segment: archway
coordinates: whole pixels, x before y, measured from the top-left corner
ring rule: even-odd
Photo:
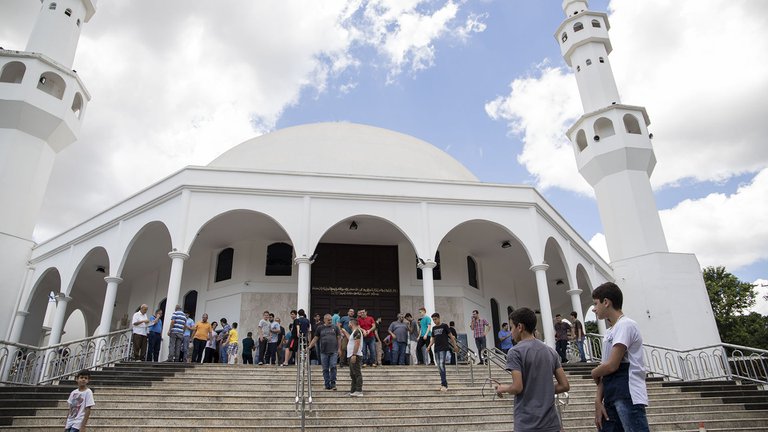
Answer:
[[[39,346],[50,329],[44,327],[46,323],[44,322],[50,301],[50,293],[54,294],[61,292],[61,278],[58,269],[54,268],[49,268],[42,273],[33,289],[26,306],[26,311],[30,313],[25,319],[19,342],[25,344]],[[52,306],[55,310],[55,301]]]
[[[87,326],[84,330],[86,335],[93,335],[98,327],[104,302],[106,284],[104,277],[109,275],[109,265],[110,261],[106,251],[103,247],[94,247],[82,259],[75,270],[75,274],[70,286],[69,295],[72,299],[67,305],[67,312],[78,310]],[[104,330],[109,333],[110,328]]]

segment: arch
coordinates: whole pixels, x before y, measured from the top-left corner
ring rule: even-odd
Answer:
[[[282,242],[277,242],[269,245],[267,249],[265,271],[265,276],[292,276],[293,258],[293,247],[289,244]]]
[[[605,61],[604,57],[599,57],[599,63],[605,63]]]
[[[500,348],[501,344],[499,337],[499,333],[501,329],[500,313],[498,301],[494,298],[490,298],[490,302],[491,316],[494,345],[495,347]]]
[[[615,132],[613,122],[609,119],[605,117],[600,117],[595,121],[594,126],[595,133],[599,138],[597,139],[603,139],[615,135]]]
[[[469,237],[465,237],[459,241],[465,241],[471,242],[469,249],[473,251],[471,254],[475,256],[482,255],[499,247],[503,241],[508,240],[515,246],[519,246],[528,266],[532,265],[531,251],[521,238],[502,223],[498,221],[489,219],[468,219],[459,222],[445,231],[438,246],[438,250],[442,248],[446,241],[452,241],[456,243],[457,239],[449,240],[451,236],[464,229],[471,230],[473,234]],[[438,232],[437,235],[442,234]]]
[[[167,298],[163,298],[158,304],[157,308],[154,309],[155,311],[159,309],[165,312],[167,304]]]
[[[188,292],[183,296],[183,301],[182,306],[184,312],[188,312],[190,317],[191,318],[195,319],[196,315],[196,309],[198,301],[198,291],[192,290]]]
[[[474,258],[468,255],[466,258],[467,264],[467,269],[468,285],[477,289],[479,289],[478,275],[477,264]]]
[[[574,32],[578,32],[584,29],[584,27],[583,23],[579,22],[575,22],[577,23],[574,23],[573,28]]]
[[[246,238],[257,236],[269,238],[273,241],[284,241],[289,244],[296,245],[283,224],[269,214],[257,210],[241,208],[230,208],[212,215],[206,220],[198,225],[194,231],[188,231],[187,237],[192,239],[185,252],[189,254],[200,242],[211,249],[217,249],[225,245],[233,244]],[[253,219],[263,219],[265,223],[258,220]]]
[[[72,112],[74,113],[77,118],[80,118],[81,116],[83,105],[83,100],[82,95],[78,92],[76,92],[75,96],[74,96],[71,108]]]
[[[564,44],[567,41],[568,37],[567,33],[565,32],[563,32],[561,36],[561,40]]]
[[[73,309],[65,321],[61,338],[62,343],[84,338],[89,335],[87,318],[81,309]]]
[[[42,329],[48,308],[51,293],[57,293],[61,291],[61,276],[59,270],[55,267],[49,267],[40,273],[33,285],[29,294],[21,308],[29,313],[24,322],[19,342],[30,345],[39,346],[43,335]]]
[[[575,282],[571,281],[568,263],[565,254],[561,245],[557,238],[550,236],[546,241],[544,251],[544,261],[549,265],[546,274],[552,316],[560,312],[564,317],[572,311],[570,298],[567,292],[569,288],[574,286]]]
[[[587,66],[590,66],[592,63],[591,59],[587,59],[585,63],[586,63]]]
[[[641,128],[638,119],[632,114],[628,113],[623,116],[623,121],[625,128],[626,132],[632,134],[641,134]]]
[[[601,28],[601,24],[599,20],[595,19],[594,18],[591,22],[592,27],[597,28]]]
[[[121,256],[121,260],[114,274],[118,276],[122,276],[130,258],[132,260],[135,247],[139,249],[140,253],[144,256],[146,261],[159,259],[161,254],[164,261],[168,260],[167,254],[172,248],[171,234],[166,224],[162,221],[155,220],[144,224],[141,228],[136,231],[124,250]],[[157,248],[162,244],[163,250],[158,252]],[[148,257],[147,252],[151,254]]]
[[[579,150],[579,151],[583,151],[588,147],[585,130],[581,129],[577,132],[576,139],[577,146]]]
[[[63,96],[66,89],[66,84],[61,76],[51,71],[48,71],[41,74],[38,80],[37,88],[42,91],[61,100],[63,99]]]
[[[25,74],[26,70],[26,66],[24,63],[17,61],[12,61],[4,65],[1,73],[0,74],[0,82],[7,83],[13,83],[17,84],[21,83]]]
[[[55,10],[57,7],[57,3],[53,2],[51,4],[50,2],[48,9],[51,10]]]
[[[384,241],[401,235],[418,256],[419,251],[408,232],[395,222],[384,216],[368,212],[346,215],[336,219],[326,227],[317,229],[318,234],[315,239],[310,240],[307,251],[314,251],[322,240],[330,238],[333,243],[355,243],[363,239],[370,244],[380,244]],[[356,228],[350,229],[352,222],[356,222]],[[422,256],[421,258],[425,259],[433,257]]]
[[[65,11],[65,15],[67,16],[71,16],[72,14],[72,9],[68,8]]]
[[[230,247],[222,250],[217,254],[215,275],[214,279],[214,283],[231,279],[234,259],[234,249]]]

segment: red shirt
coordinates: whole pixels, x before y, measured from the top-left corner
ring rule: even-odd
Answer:
[[[358,324],[360,328],[366,331],[370,330],[374,327],[375,323],[375,319],[371,316],[367,316],[364,318],[358,318]],[[365,336],[366,339],[375,337],[375,334],[372,332]]]

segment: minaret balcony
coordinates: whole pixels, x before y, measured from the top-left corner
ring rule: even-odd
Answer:
[[[573,145],[577,165],[580,171],[590,183],[595,179],[622,169],[646,171],[649,176],[652,172],[656,161],[647,127],[650,123],[644,107],[616,104],[584,115],[566,132]]]
[[[610,28],[608,18],[606,13],[595,12],[591,11],[587,11],[571,16],[564,20],[555,32],[554,37],[558,42],[563,56],[567,64],[572,67],[571,58],[574,51],[579,47],[589,43],[600,43],[604,45],[607,55],[612,51],[612,47],[608,32]]]
[[[46,141],[56,153],[76,140],[90,95],[77,74],[42,54],[7,50],[0,50],[0,128],[16,129]]]

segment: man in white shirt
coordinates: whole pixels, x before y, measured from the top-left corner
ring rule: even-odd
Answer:
[[[643,356],[642,338],[637,323],[622,313],[623,295],[616,283],[608,282],[596,288],[592,294],[595,315],[599,319],[607,319],[612,325],[604,336],[601,365],[592,370],[591,375],[598,385],[595,402],[595,424],[601,432],[609,432],[626,430],[633,432],[649,432],[649,427],[646,414],[648,399],[645,381],[646,377]]]
[[[137,361],[146,359],[148,329],[150,321],[146,313],[148,309],[148,305],[142,304],[137,312],[133,314],[132,323],[132,333],[133,355],[133,359]]]

